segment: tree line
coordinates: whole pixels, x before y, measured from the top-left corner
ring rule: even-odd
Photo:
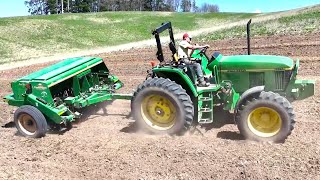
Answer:
[[[158,11],[181,12],[219,12],[219,8],[218,5],[205,3],[198,7],[195,0],[27,0],[24,2],[27,7],[30,14],[33,15],[46,15],[50,14],[73,13],[97,12],[108,11]]]

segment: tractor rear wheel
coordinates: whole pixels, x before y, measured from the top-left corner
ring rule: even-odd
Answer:
[[[45,136],[45,135],[47,131],[47,123],[45,118],[43,114],[36,108],[32,106],[28,105],[25,105],[20,107],[15,111],[14,116],[14,120],[16,127],[18,130],[23,136],[35,138],[39,138]]]
[[[179,134],[183,132],[192,124],[194,113],[194,109],[193,104],[190,97],[182,87],[174,82],[168,79],[160,78],[152,78],[154,79],[149,79],[140,84],[133,97],[131,103],[131,107],[134,118],[139,128],[147,132],[158,134]]]
[[[266,141],[278,143],[284,142],[294,128],[294,116],[293,109],[289,101],[285,98],[276,93],[263,91],[259,96],[259,98],[248,101],[240,108],[236,117],[236,120],[240,133],[247,139],[258,141]]]

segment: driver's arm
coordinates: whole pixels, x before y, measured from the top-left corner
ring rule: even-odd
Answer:
[[[191,57],[192,53],[193,55],[194,50],[199,49],[211,47],[208,45],[201,46],[196,44],[194,45],[188,44],[187,48],[189,49],[188,53],[188,57]]]
[[[208,45],[201,46],[199,45],[190,45],[186,48],[194,50],[199,49],[200,49],[207,47],[211,47]]]
[[[201,49],[207,47],[211,47],[208,45],[201,46],[197,44],[193,45],[192,46],[189,42],[185,41],[181,41],[179,45],[184,48],[187,49],[196,50],[197,49]]]

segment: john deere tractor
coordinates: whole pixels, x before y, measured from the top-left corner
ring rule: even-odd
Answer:
[[[299,59],[294,64],[293,60],[287,57],[266,55],[246,55],[224,56],[218,52],[213,52],[211,56],[206,55],[207,48],[201,49],[194,52],[191,59],[197,63],[201,63],[207,82],[211,82],[209,87],[197,87],[197,78],[192,64],[188,65],[184,63],[177,58],[177,51],[173,34],[171,23],[169,22],[163,24],[158,28],[153,31],[157,44],[157,58],[160,62],[152,68],[145,81],[139,85],[133,96],[131,103],[132,111],[138,125],[143,129],[151,133],[162,134],[181,134],[194,123],[203,124],[213,123],[221,118],[217,112],[225,111],[232,113],[235,123],[238,127],[241,134],[247,139],[260,141],[283,142],[290,135],[295,123],[295,117],[293,108],[291,104],[292,101],[304,99],[313,95],[314,91],[315,82],[311,80],[299,80],[296,78],[299,67]],[[172,53],[172,59],[164,59],[160,37],[160,32],[168,30],[170,38],[169,48]],[[248,42],[248,53],[250,50]]]
[[[177,52],[171,24],[169,21],[153,31],[157,44],[157,56],[159,63],[153,67],[142,84],[138,86],[134,94],[117,94],[116,91],[124,85],[117,77],[111,74],[101,58],[90,57],[70,58],[18,79],[11,83],[12,93],[3,98],[10,105],[19,107],[14,114],[14,122],[19,132],[24,136],[37,138],[45,135],[48,129],[70,128],[72,122],[81,117],[83,109],[101,102],[116,99],[131,99],[131,106],[134,118],[139,126],[148,132],[164,134],[183,134],[192,124],[209,124],[219,120],[221,112],[231,112],[241,133],[245,138],[260,141],[283,142],[292,131],[295,123],[293,109],[290,102],[303,99],[313,95],[315,82],[310,80],[296,80],[300,61],[294,62],[289,57],[257,55],[224,56],[215,51],[209,58],[206,54],[206,48],[194,52],[192,59],[196,63],[201,63],[206,79],[211,85],[207,87],[198,87],[194,67],[183,63],[177,57]],[[169,31],[170,40],[169,47],[172,53],[172,58],[165,61],[159,34],[165,30]]]

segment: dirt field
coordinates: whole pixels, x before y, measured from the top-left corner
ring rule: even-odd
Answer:
[[[51,133],[40,139],[29,139],[19,136],[15,128],[0,128],[0,179],[320,179],[320,46],[320,32],[311,34],[286,37],[264,37],[252,39],[252,54],[265,54],[282,55],[300,59],[301,67],[299,73],[299,78],[316,80],[316,95],[305,100],[293,103],[296,114],[297,123],[293,132],[284,144],[257,143],[243,140],[236,126],[230,123],[218,128],[214,127],[205,128],[197,127],[199,131],[179,137],[145,135],[135,131],[132,119],[128,117],[130,110],[130,101],[118,100],[111,102],[106,106],[107,114],[103,114],[101,110],[96,113],[92,113],[87,119],[75,124],[71,130],[59,133]],[[126,85],[120,92],[129,93],[144,79],[151,60],[156,60],[155,56],[156,48],[138,49],[108,54],[101,54],[96,56],[104,57],[107,65],[113,74],[118,75]],[[49,64],[41,64],[1,72],[0,82],[1,86],[0,96],[10,93],[10,84],[12,80],[42,68]],[[233,39],[224,41],[208,42],[211,46],[210,52],[218,49],[223,55],[240,54],[245,54],[245,39]],[[2,127],[12,121],[12,108],[0,103],[0,123]]]

